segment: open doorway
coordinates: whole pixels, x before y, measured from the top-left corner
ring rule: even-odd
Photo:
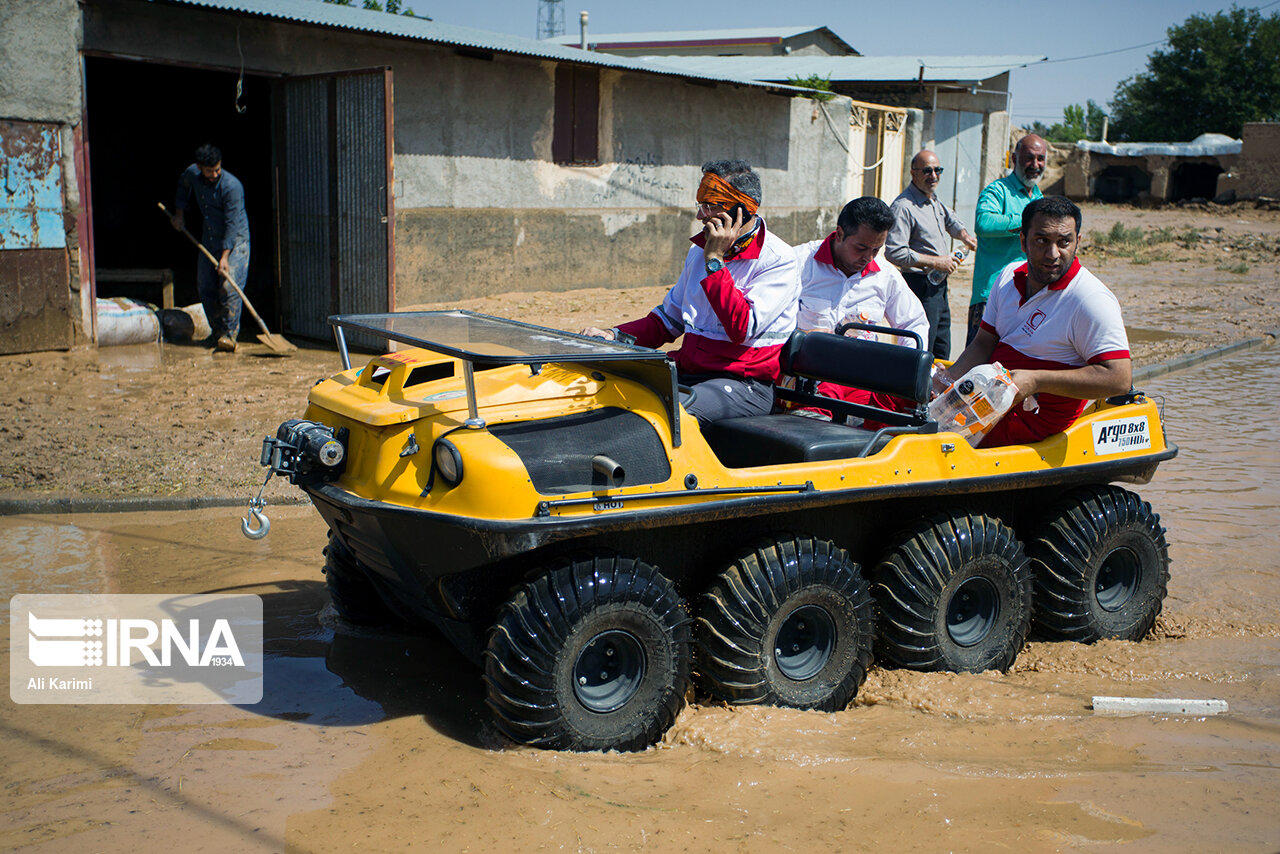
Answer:
[[[1217,180],[1223,170],[1215,163],[1182,163],[1173,170],[1170,201],[1177,201],[1193,199],[1212,200],[1217,194]]]
[[[1142,192],[1149,192],[1151,185],[1151,176],[1140,168],[1135,166],[1110,165],[1095,178],[1093,196],[1099,200],[1111,203],[1130,202]]]
[[[194,150],[206,141],[222,149],[224,168],[243,182],[252,246],[246,293],[269,325],[278,325],[276,273],[277,257],[272,145],[271,78],[245,74],[241,96],[236,95],[237,73],[94,56],[84,57],[94,260],[95,270],[172,269],[176,305],[196,303],[196,248],[170,227],[157,207],[157,201],[172,209],[178,176],[194,159]],[[106,283],[99,280],[98,296],[131,296],[159,304],[159,292],[153,287],[125,282]],[[187,210],[188,229],[199,238],[200,218],[193,204]]]

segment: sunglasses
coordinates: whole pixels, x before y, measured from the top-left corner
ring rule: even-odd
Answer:
[[[932,174],[940,175],[943,174],[944,168],[942,167],[922,167],[917,170],[927,175]]]

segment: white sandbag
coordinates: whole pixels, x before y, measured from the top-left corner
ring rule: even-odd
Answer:
[[[99,346],[109,346],[158,342],[160,337],[160,322],[152,306],[146,303],[125,298],[96,300],[98,340]]]

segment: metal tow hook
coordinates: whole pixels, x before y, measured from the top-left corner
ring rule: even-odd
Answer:
[[[264,503],[259,499],[254,499],[249,502],[248,516],[242,518],[241,530],[244,536],[252,540],[257,540],[266,537],[269,532],[271,523],[263,511]]]
[[[262,497],[266,487],[275,471],[269,469],[257,495],[248,502],[248,515],[242,519],[241,529],[244,536],[252,540],[258,540],[264,538],[270,531],[270,522],[264,512],[265,502]]]

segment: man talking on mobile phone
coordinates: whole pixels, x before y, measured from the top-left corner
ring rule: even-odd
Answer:
[[[773,384],[778,380],[780,351],[796,327],[800,286],[794,249],[768,230],[758,211],[762,196],[759,176],[745,160],[719,160],[702,165],[703,176],[696,195],[698,219],[703,229],[690,239],[692,243],[679,278],[660,305],[643,318],[608,329],[588,327],[581,334],[657,347],[683,337],[680,349],[674,353],[680,381],[697,392],[685,408],[703,424],[726,418],[770,413],[774,398]]]

